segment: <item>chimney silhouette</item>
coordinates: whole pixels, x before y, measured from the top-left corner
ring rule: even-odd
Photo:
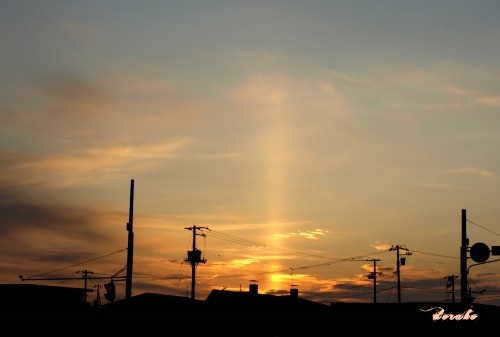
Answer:
[[[252,280],[249,286],[249,292],[252,294],[256,294],[254,295],[258,294],[258,284],[256,282],[258,281]]]

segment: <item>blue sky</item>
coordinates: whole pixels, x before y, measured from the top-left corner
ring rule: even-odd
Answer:
[[[372,301],[372,282],[367,277],[374,258],[381,273],[379,301],[395,302],[395,253],[388,248],[400,244],[413,251],[402,271],[403,301],[447,299],[444,277],[458,274],[462,209],[467,209],[469,242],[499,245],[500,99],[500,44],[499,2],[495,1],[310,1],[3,1],[0,12],[0,74],[0,126],[1,246],[0,278],[3,283],[19,283],[18,276],[68,276],[84,269],[111,276],[125,265],[130,181],[135,181],[135,221],[134,295],[148,291],[184,296],[190,286],[190,266],[184,262],[192,240],[188,226],[208,227],[198,242],[208,263],[198,266],[197,297],[204,299],[211,289],[246,289],[250,280],[257,280],[261,292],[282,293],[295,283],[304,297],[325,301]],[[491,263],[469,269],[472,288],[488,290],[476,301],[499,304],[499,264]],[[43,282],[68,285],[67,281]],[[80,287],[81,279],[69,283]]]

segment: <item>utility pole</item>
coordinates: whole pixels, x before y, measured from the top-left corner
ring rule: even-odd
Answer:
[[[404,250],[407,251],[403,254],[406,255],[412,255],[412,253],[403,245],[394,245],[388,250],[391,251],[396,250],[397,254],[397,280],[398,300],[398,304],[402,303],[401,302],[401,297],[400,276],[400,265],[405,265],[406,259],[407,258],[400,258],[400,250]]]
[[[446,287],[447,289],[451,287],[452,300],[452,303],[455,303],[455,278],[459,277],[458,276],[452,275],[445,277],[446,281]]]
[[[377,303],[376,289],[377,285],[376,281],[377,275],[378,274],[383,274],[381,273],[377,273],[376,268],[376,262],[381,260],[379,259],[371,259],[366,261],[373,261],[373,272],[369,273],[368,277],[369,279],[373,279],[373,289],[374,295],[373,293],[374,299],[374,303]]]
[[[468,280],[467,255],[469,240],[467,237],[466,223],[467,221],[466,210],[462,208],[461,215],[461,236],[460,259],[460,266],[461,288],[461,303],[464,305],[468,303],[469,301],[467,290],[468,288]]]
[[[88,274],[93,274],[93,272],[88,270],[80,270],[76,272],[78,273],[82,273],[83,274],[84,282],[84,286],[83,303],[86,304],[87,304],[87,286]]]
[[[134,194],[134,181],[132,178],[130,188],[130,197],[129,216],[129,220],[126,226],[126,230],[128,231],[128,238],[127,261],[126,284],[125,297],[126,299],[130,299],[132,291],[132,282],[133,264],[134,244],[133,221],[133,216]]]
[[[369,272],[368,275],[368,279],[373,279],[374,300],[374,304],[375,303],[377,302],[376,295],[376,289],[377,285],[376,280],[377,275],[382,275],[382,273],[376,271],[376,262],[381,260],[379,259],[366,259],[362,260],[358,259],[354,259],[351,261],[373,261],[374,266],[373,268],[373,272]]]
[[[206,263],[206,259],[201,259],[201,250],[196,248],[196,237],[197,235],[205,237],[206,235],[203,233],[199,234],[195,232],[198,230],[209,229],[208,227],[203,227],[191,226],[184,229],[192,230],[193,234],[192,245],[192,250],[187,252],[187,257],[186,262],[190,262],[192,269],[191,297],[193,299],[195,299],[195,290],[196,270],[196,266],[200,263]]]

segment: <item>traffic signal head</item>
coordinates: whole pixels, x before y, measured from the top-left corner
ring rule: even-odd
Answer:
[[[114,301],[116,296],[115,285],[112,280],[110,283],[104,284],[104,286],[106,290],[105,298],[110,302]]]

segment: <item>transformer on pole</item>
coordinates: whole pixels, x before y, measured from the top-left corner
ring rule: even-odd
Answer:
[[[400,275],[400,266],[403,265],[403,267],[406,263],[406,258],[402,257],[401,259],[400,256],[400,250],[404,250],[406,251],[404,255],[412,255],[411,251],[410,251],[403,245],[394,245],[388,250],[391,251],[396,250],[397,254],[397,280],[398,300],[398,304],[402,303],[401,302],[401,296]]]
[[[379,259],[371,259],[365,261],[373,261],[373,272],[371,272],[368,274],[368,278],[371,279],[373,279],[373,303],[377,303],[377,298],[376,294],[377,290],[377,275],[382,275],[382,273],[381,272],[377,272],[376,266],[376,262],[381,260]]]
[[[196,248],[196,237],[197,235],[205,237],[206,235],[203,233],[199,234],[195,232],[198,230],[209,229],[208,227],[203,227],[191,226],[184,229],[192,230],[193,234],[192,245],[192,250],[187,252],[187,257],[186,262],[190,262],[192,270],[191,294],[191,298],[195,300],[195,290],[196,270],[196,266],[200,263],[206,263],[206,259],[201,257],[202,251]]]

